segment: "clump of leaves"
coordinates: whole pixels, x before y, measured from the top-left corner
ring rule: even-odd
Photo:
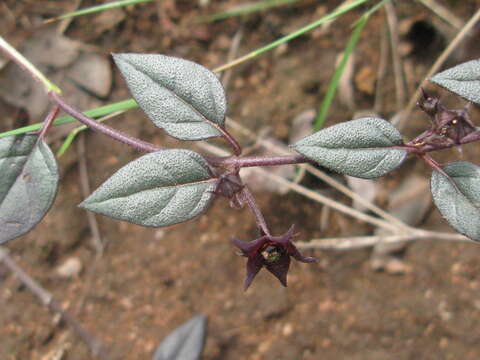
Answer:
[[[187,221],[205,212],[215,197],[226,197],[233,208],[250,207],[261,236],[247,243],[232,237],[233,243],[247,259],[247,272],[244,288],[249,287],[257,273],[265,266],[285,287],[292,257],[301,262],[315,262],[313,258],[301,255],[292,242],[294,236],[293,225],[285,235],[273,236],[252,194],[242,180],[240,169],[244,167],[312,163],[336,172],[362,178],[375,178],[387,174],[401,165],[408,156],[417,156],[433,168],[431,185],[434,202],[447,221],[459,232],[476,241],[480,241],[480,174],[479,167],[469,162],[456,162],[444,165],[438,163],[427,154],[432,151],[454,147],[480,140],[480,132],[471,121],[467,109],[446,109],[439,100],[424,91],[418,105],[431,119],[430,128],[409,142],[404,142],[403,137],[395,127],[385,120],[373,117],[360,118],[326,128],[291,145],[296,154],[287,156],[257,157],[241,157],[242,148],[227,129],[225,122],[227,103],[222,85],[214,74],[202,66],[187,60],[160,55],[130,54],[118,54],[113,57],[123,75],[134,98],[154,124],[171,136],[181,140],[198,141],[221,136],[231,145],[233,155],[226,157],[206,156],[190,150],[178,149],[165,149],[128,136],[95,121],[67,104],[56,91],[49,92],[52,101],[66,112],[96,130],[148,153],[122,167],[79,205],[83,208],[117,219],[145,226],[167,226]],[[5,242],[24,234],[36,225],[48,210],[56,193],[58,175],[55,159],[42,138],[56,112],[52,112],[40,135],[29,135],[0,139],[0,226],[5,229],[0,236],[0,242]],[[480,60],[465,63],[436,75],[431,81],[470,101],[480,103]]]

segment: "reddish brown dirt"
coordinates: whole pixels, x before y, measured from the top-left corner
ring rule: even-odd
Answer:
[[[13,258],[47,289],[120,359],[149,359],[156,346],[169,332],[200,311],[208,316],[208,335],[204,357],[211,360],[378,359],[480,359],[479,249],[477,245],[429,241],[417,242],[408,247],[403,260],[412,267],[412,272],[397,276],[372,271],[368,263],[370,250],[339,252],[311,252],[320,260],[316,265],[293,263],[285,289],[268,273],[262,270],[247,293],[243,291],[244,259],[237,256],[228,238],[233,235],[246,241],[256,234],[254,220],[247,210],[236,211],[220,198],[205,215],[193,221],[163,229],[148,229],[98,216],[102,235],[107,243],[105,252],[96,264],[85,212],[75,206],[83,199],[78,185],[77,149],[73,146],[60,162],[62,181],[55,205],[41,224],[31,234],[7,244]],[[234,0],[215,1],[206,9],[200,9],[196,1],[167,1],[126,8],[125,20],[104,32],[99,30],[98,14],[73,20],[65,35],[96,47],[99,53],[122,52],[155,52],[187,58],[213,68],[225,63],[234,33],[243,25],[244,35],[238,54],[244,54],[318,18],[339,3],[307,1],[243,18],[235,18],[211,24],[195,24],[196,17],[242,3]],[[305,35],[279,50],[275,50],[235,68],[228,89],[229,115],[255,131],[269,126],[273,135],[286,140],[294,117],[304,110],[318,106],[327,88],[337,54],[343,49],[350,32],[350,25],[362,12],[356,11],[344,16],[328,28]],[[65,326],[54,323],[54,318],[6,268],[0,266],[0,360],[53,359],[46,354],[67,344],[64,360],[92,359],[84,344]],[[294,222],[305,240],[317,237],[360,235],[372,234],[373,228],[332,211],[326,232],[319,231],[321,205],[289,192],[286,196],[259,193],[258,200],[272,229],[280,235]],[[372,108],[374,95],[367,90],[375,79],[384,14],[381,10],[374,15],[364,31],[356,54],[355,77],[356,101],[358,109]],[[118,168],[138,156],[137,152],[90,132],[87,136],[87,159],[92,186],[96,187]],[[18,19],[10,25],[5,36],[19,42],[33,32],[32,19],[63,12],[70,1],[23,1],[7,0],[3,5]],[[140,111],[132,111],[112,122],[119,129],[153,142],[173,147],[184,145],[166,138]],[[432,47],[429,56],[412,54],[404,57],[409,68],[410,90],[416,86],[444,47],[441,43]],[[386,193],[414,171],[428,177],[429,170],[420,162],[410,161],[381,182]],[[439,20],[417,2],[403,2],[397,8],[401,22],[420,19],[437,24]],[[59,279],[54,270],[71,256],[79,257],[85,267],[79,276],[68,280]],[[394,84],[391,67],[383,84],[382,117],[391,116],[395,110]],[[440,2],[466,21],[476,9],[475,1],[452,1]],[[353,112],[335,100],[326,126],[352,118]],[[126,86],[115,70],[113,93],[107,103],[128,98]],[[422,226],[441,231],[451,231],[433,208]],[[415,111],[405,134],[410,137],[423,128],[426,117]],[[459,62],[471,53],[466,44],[451,62]],[[307,178],[306,185],[327,192],[324,185]],[[465,150],[465,158],[476,153],[478,146]],[[339,200],[349,203],[343,196],[334,195]],[[82,6],[92,5],[93,1],[83,1]],[[442,161],[454,154],[437,157]]]

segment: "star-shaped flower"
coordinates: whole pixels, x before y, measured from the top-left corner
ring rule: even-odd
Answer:
[[[476,130],[475,124],[471,120],[468,112],[469,104],[463,109],[457,110],[448,109],[444,106],[443,106],[438,98],[431,96],[421,87],[422,94],[420,99],[417,103],[418,105],[425,113],[431,117],[432,123],[431,135],[450,140],[456,144],[460,144],[462,139]],[[434,139],[427,138],[427,140],[438,142],[438,138],[432,138]]]
[[[280,281],[283,286],[287,286],[287,275],[291,261],[290,257],[294,258],[298,261],[308,263],[317,261],[312,257],[304,257],[291,241],[296,234],[294,234],[294,225],[283,236],[275,237],[269,235],[265,235],[250,242],[241,241],[232,237],[232,243],[242,251],[241,255],[247,257],[247,273],[245,281],[245,290],[249,287],[257,273],[264,267],[276,277]]]

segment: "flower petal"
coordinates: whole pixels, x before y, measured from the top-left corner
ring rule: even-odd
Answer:
[[[246,276],[244,287],[244,291],[245,289],[246,291],[251,284],[253,280],[260,270],[264,265],[263,257],[262,257],[260,253],[258,256],[249,257],[247,263],[247,268],[246,266],[247,271]]]
[[[234,237],[230,237],[233,244],[243,252],[246,256],[250,256],[256,253],[268,240],[269,239],[265,236],[259,238],[249,242],[242,241]]]
[[[298,261],[306,263],[316,262],[317,261],[315,258],[311,257],[306,257],[301,254],[295,246],[294,244],[290,243],[287,247],[287,254],[294,258]]]
[[[287,285],[287,275],[291,261],[289,255],[285,253],[286,254],[282,254],[282,256],[279,260],[279,261],[272,264],[266,263],[265,265],[266,269],[270,272],[280,281],[282,285],[286,287]]]

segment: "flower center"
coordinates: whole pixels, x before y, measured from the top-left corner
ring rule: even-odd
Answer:
[[[280,249],[277,247],[272,245],[268,245],[261,253],[266,263],[270,264],[274,264],[278,262],[281,258],[282,254]]]

